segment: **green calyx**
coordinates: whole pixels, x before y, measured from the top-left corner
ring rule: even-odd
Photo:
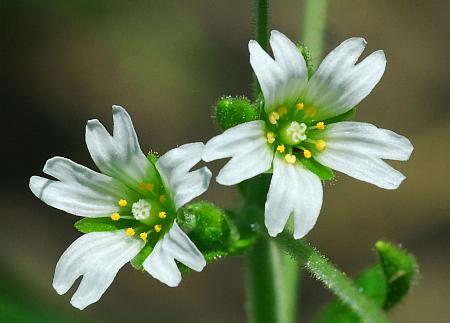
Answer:
[[[311,55],[309,50],[303,43],[299,43],[298,42],[297,47],[304,58],[307,67],[308,75],[308,79],[309,77],[310,79],[314,72],[314,67],[313,67]]]
[[[214,116],[218,125],[222,130],[226,130],[239,124],[255,120],[257,119],[257,114],[256,110],[254,106],[247,98],[243,96],[239,97],[223,96],[218,100],[216,105],[214,108]]]

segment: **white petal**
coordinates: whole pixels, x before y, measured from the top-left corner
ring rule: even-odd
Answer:
[[[287,37],[276,30],[271,32],[270,43],[274,54],[275,60],[270,57],[255,40],[249,41],[250,61],[251,65],[257,77],[265,99],[265,110],[268,112],[281,105],[290,104],[294,103],[301,94],[307,82],[307,67],[304,59],[296,45],[290,41]]]
[[[297,239],[304,237],[314,226],[319,215],[323,198],[323,189],[319,177],[308,170],[301,163],[291,164],[286,163],[281,157],[277,156],[274,160],[273,174],[265,206],[265,223],[270,235],[275,236],[283,231],[290,215],[294,214],[294,238]]]
[[[60,294],[66,293],[70,288],[78,277],[83,276],[80,285],[71,300],[71,304],[75,307],[82,309],[91,304],[99,300],[102,295],[110,285],[120,268],[137,255],[144,245],[143,241],[126,236],[124,230],[112,232],[95,232],[86,234],[75,240],[63,254],[56,265],[53,287]]]
[[[206,262],[202,254],[188,237],[175,222],[172,227],[166,235],[156,245],[154,249],[147,259],[143,263],[144,268],[155,278],[171,287],[177,287],[181,280],[181,274],[175,262],[175,259],[190,268],[198,272],[199,272],[206,266]]]
[[[206,145],[203,154],[203,160],[207,162],[218,159],[231,157],[231,159],[222,169],[219,173],[217,180],[221,185],[233,185],[262,173],[270,169],[273,157],[273,153],[267,142],[264,121],[258,120],[241,124],[227,130],[223,133],[211,139]]]
[[[317,107],[317,113],[313,118],[317,120],[321,120],[335,116],[344,113],[354,107],[369,94],[382,77],[386,66],[386,59],[383,51],[376,51],[357,64],[356,62],[366,46],[366,41],[362,38],[350,38],[342,43],[327,56],[320,65],[318,69],[311,78],[305,91],[305,100],[307,104],[311,104]]]
[[[75,215],[89,217],[97,217],[108,216],[112,213],[118,211],[117,201],[122,198],[126,197],[131,198],[135,194],[127,188],[120,182],[106,175],[91,170],[68,159],[60,157],[55,157],[48,160],[44,167],[43,172],[54,177],[60,181],[45,178],[37,176],[31,177],[29,185],[32,192],[40,199],[47,204],[51,206]]]
[[[369,124],[354,122],[343,122],[329,125],[328,124],[325,134],[327,145],[325,150],[315,156],[315,159],[324,165],[344,173],[357,179],[368,182],[385,189],[396,189],[405,178],[405,176],[384,162],[382,159],[407,160],[412,152],[413,147],[408,139],[389,130],[381,129]]]
[[[112,137],[98,120],[89,120],[86,127],[86,143],[93,160],[97,166],[103,173],[121,180],[131,186],[135,186],[138,182],[152,182],[154,179],[154,171],[151,164],[141,150],[138,141],[130,116],[123,107],[113,106],[112,113],[113,111],[114,131]]]
[[[359,122],[340,122],[332,124],[326,126],[325,135],[327,139],[327,146],[337,150],[346,150],[351,152],[355,152],[372,157],[378,157],[383,159],[398,160],[404,161],[408,160],[413,150],[413,146],[407,138],[389,130],[378,128],[371,124]]]
[[[190,172],[189,170],[201,160],[204,144],[199,142],[197,143],[186,144],[171,150],[159,158],[156,166],[165,183],[168,185],[174,199],[177,209],[206,191],[209,185],[211,176],[210,170],[206,167]]]

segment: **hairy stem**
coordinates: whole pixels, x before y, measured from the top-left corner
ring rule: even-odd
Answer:
[[[302,40],[303,42],[309,50],[311,54],[313,66],[317,66],[321,58],[323,50],[323,45],[324,33],[326,24],[327,0],[306,0],[303,30],[303,35]]]
[[[304,240],[295,240],[290,232],[284,232],[274,239],[282,250],[288,253],[310,272],[315,278],[319,280],[336,295],[340,300],[351,308],[361,318],[363,322],[372,323],[380,323],[389,322],[382,310],[366,297],[358,291],[357,287],[350,279],[323,256],[313,247]]]

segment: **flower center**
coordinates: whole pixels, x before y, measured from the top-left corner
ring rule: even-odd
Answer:
[[[300,123],[296,121],[291,121],[282,126],[279,131],[280,137],[281,139],[285,144],[293,146],[293,145],[297,145],[302,141],[306,139],[306,135],[305,133],[307,129],[307,125],[303,123]]]
[[[294,105],[290,106],[280,106],[267,114],[266,125],[266,131],[267,143],[273,147],[275,153],[282,155],[287,163],[294,164],[297,160],[308,159],[321,152],[326,148],[326,143],[323,138],[325,126],[325,122],[315,120],[316,108],[311,105],[307,106],[302,102],[298,102]]]
[[[132,213],[135,219],[141,221],[145,220],[149,218],[151,213],[151,207],[152,207],[150,203],[143,199],[141,199],[132,204]]]

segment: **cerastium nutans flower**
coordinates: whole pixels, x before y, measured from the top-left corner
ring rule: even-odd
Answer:
[[[44,172],[57,180],[34,176],[30,180],[30,188],[37,197],[49,205],[74,215],[86,217],[86,222],[80,221],[79,228],[86,233],[75,241],[63,254],[57,264],[54,277],[53,286],[60,295],[66,293],[78,277],[83,276],[80,284],[71,301],[72,305],[81,309],[97,301],[109,286],[122,266],[133,259],[154,277],[169,286],[177,286],[181,280],[181,274],[175,261],[176,260],[196,271],[201,271],[206,264],[204,257],[194,244],[176,223],[176,210],[207,190],[210,181],[211,173],[206,167],[193,171],[189,170],[200,161],[204,145],[200,143],[185,144],[168,152],[159,158],[151,154],[148,159],[142,152],[129,115],[122,107],[113,106],[114,129],[112,137],[98,120],[89,120],[86,127],[86,143],[93,160],[101,172],[96,172],[65,158],[55,157],[48,160],[44,167]]]
[[[384,51],[376,51],[356,64],[366,45],[364,38],[351,38],[343,42],[326,57],[312,77],[308,78],[307,64],[298,47],[279,31],[271,31],[270,42],[274,59],[267,54],[256,41],[249,41],[250,62],[259,82],[264,98],[264,109],[261,119],[240,124],[211,139],[204,148],[203,159],[207,162],[218,159],[231,157],[230,161],[224,166],[217,177],[219,184],[233,185],[265,172],[273,172],[265,206],[265,223],[270,235],[275,236],[283,230],[290,216],[294,216],[294,237],[298,239],[306,235],[314,226],[321,209],[323,194],[321,181],[334,177],[331,168],[358,179],[386,189],[396,189],[405,177],[382,160],[408,160],[413,148],[409,140],[391,131],[379,128],[367,123],[345,121],[355,106],[371,92],[384,73],[386,62]]]

